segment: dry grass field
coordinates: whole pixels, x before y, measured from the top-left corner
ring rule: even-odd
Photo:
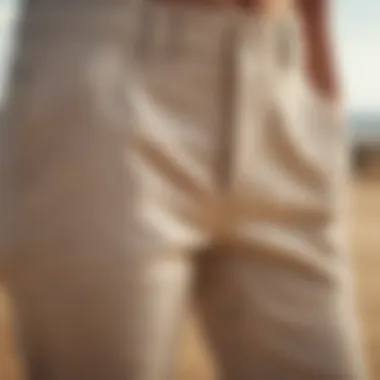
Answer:
[[[353,222],[350,237],[352,246],[353,258],[357,274],[358,294],[359,304],[361,308],[362,322],[365,333],[365,344],[372,370],[374,380],[380,380],[380,257],[380,182],[357,181],[352,188],[352,214]],[[176,380],[214,380],[215,376],[212,366],[207,358],[207,353],[199,337],[199,333],[193,320],[188,320],[184,329],[183,343],[178,354],[178,362],[176,374]],[[15,358],[10,326],[10,320],[5,301],[0,295],[0,380],[18,380],[22,378],[17,365],[17,358]]]

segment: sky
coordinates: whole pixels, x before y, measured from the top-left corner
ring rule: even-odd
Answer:
[[[334,14],[335,38],[339,63],[342,70],[343,83],[347,96],[346,100],[349,107],[355,111],[360,112],[376,112],[380,115],[380,0],[334,0]]]
[[[343,87],[346,99],[345,99],[348,109],[353,112],[368,113],[380,113],[380,0],[331,0],[333,7],[333,22],[335,37],[336,53],[343,81]],[[15,21],[21,0],[0,0],[0,94],[6,83],[12,49]]]

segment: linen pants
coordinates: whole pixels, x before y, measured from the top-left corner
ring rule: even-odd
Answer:
[[[345,213],[345,132],[338,111],[309,85],[303,70],[303,51],[299,20],[292,13],[278,20],[231,11],[200,10],[189,7],[133,2],[92,7],[85,2],[64,9],[30,5],[25,10],[5,116],[3,159],[2,225],[4,250],[4,279],[15,304],[19,342],[31,380],[72,380],[101,379],[158,380],[170,378],[176,338],[186,303],[195,300],[206,338],[224,380],[364,379],[344,231]]]

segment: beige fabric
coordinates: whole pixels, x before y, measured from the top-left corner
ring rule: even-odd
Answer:
[[[141,60],[131,69],[130,108],[135,118],[136,139],[130,152],[138,183],[137,213],[155,241],[156,253],[163,255],[174,246],[185,255],[209,249],[212,253],[210,258],[199,258],[201,288],[199,296],[211,342],[226,379],[312,379],[361,379],[356,361],[360,356],[351,340],[356,323],[348,322],[352,313],[350,295],[346,295],[349,278],[341,217],[345,215],[339,198],[344,192],[345,135],[338,111],[309,87],[302,72],[302,50],[297,21],[291,17],[275,21],[230,15],[211,15],[167,9],[168,14],[177,11],[185,23],[178,58],[168,56],[152,41],[152,56]]]
[[[19,316],[20,341],[32,380],[85,380],[107,379],[160,380],[168,378],[174,342],[183,307],[192,289],[204,322],[204,330],[219,364],[222,377],[229,380],[364,379],[353,307],[343,228],[344,208],[341,204],[345,173],[344,130],[336,110],[312,91],[302,76],[301,46],[297,20],[290,16],[275,22],[225,11],[216,13],[132,2],[117,8],[81,9],[77,13],[49,11],[29,7],[5,120],[3,158],[2,228],[5,263],[3,270]],[[43,31],[47,39],[40,45],[37,32]]]

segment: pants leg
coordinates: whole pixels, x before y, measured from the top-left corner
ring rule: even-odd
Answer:
[[[196,294],[206,336],[223,379],[317,379],[363,379],[361,355],[356,338],[356,329],[350,295],[344,294],[344,290],[324,283],[320,278],[306,275],[288,266],[258,258],[259,254],[255,252],[226,251],[222,249],[199,260]],[[238,258],[244,254],[253,258]]]
[[[205,331],[220,368],[222,379],[234,380],[263,379],[267,380],[318,379],[334,380],[365,379],[353,300],[352,281],[342,226],[345,215],[342,203],[345,193],[344,136],[340,124],[327,100],[319,98],[303,79],[299,58],[295,54],[300,37],[296,34],[285,35],[296,25],[294,20],[278,33],[276,24],[267,46],[285,47],[285,56],[291,60],[277,60],[282,54],[267,56],[273,70],[270,75],[258,78],[253,75],[257,57],[252,53],[252,38],[248,27],[241,46],[240,79],[238,97],[235,145],[234,169],[231,181],[231,194],[239,199],[245,198],[245,208],[254,210],[250,215],[240,216],[230,230],[230,241],[216,247],[199,259],[197,266],[196,297],[204,323]]]
[[[147,214],[144,201],[136,200],[139,185],[150,188],[149,178],[136,179],[131,162],[128,158],[133,127],[125,93],[131,91],[128,77],[130,66],[125,58],[135,40],[132,30],[137,21],[133,2],[53,2],[27,2],[20,24],[19,37],[1,141],[2,166],[1,221],[5,260],[1,272],[14,304],[20,350],[29,380],[161,380],[169,377],[171,359],[175,345],[175,336],[191,275],[190,262],[185,258],[187,243],[175,232],[182,229],[182,224],[161,222],[156,231],[144,218]],[[153,199],[146,207],[157,206],[170,219],[173,214],[160,200]],[[160,129],[163,125],[156,123],[155,128]],[[159,231],[170,231],[167,236]]]

